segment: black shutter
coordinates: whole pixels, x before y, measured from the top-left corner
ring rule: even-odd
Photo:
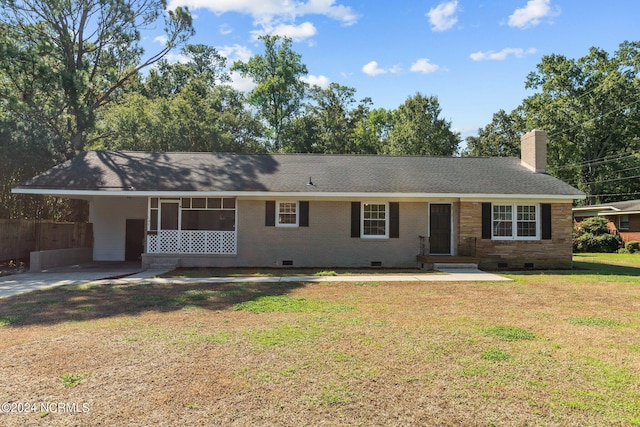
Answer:
[[[389,205],[389,217],[390,221],[389,228],[389,238],[399,238],[399,203],[395,202],[391,202]]]
[[[275,226],[275,220],[276,212],[275,201],[266,201],[265,204],[265,226]]]
[[[309,225],[309,202],[307,201],[300,201],[299,204],[299,226],[302,227],[308,227]]]
[[[360,216],[361,202],[351,202],[351,237],[356,238],[360,237]]]
[[[542,236],[541,236],[543,240],[548,240],[552,239],[552,227],[551,204],[541,204],[541,226]]]
[[[492,233],[491,231],[492,227],[492,207],[491,203],[482,203],[482,239],[491,239]]]

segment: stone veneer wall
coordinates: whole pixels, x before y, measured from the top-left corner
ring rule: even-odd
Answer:
[[[507,268],[524,268],[526,263],[534,268],[572,268],[572,203],[552,203],[552,240],[527,241],[482,239],[482,202],[460,202],[460,221],[459,228],[461,241],[468,237],[476,238],[476,255],[480,260],[479,267],[488,269]]]

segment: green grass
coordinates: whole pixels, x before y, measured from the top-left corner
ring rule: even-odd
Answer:
[[[503,341],[508,341],[531,340],[535,339],[536,335],[522,328],[510,326],[502,325],[484,329],[483,332],[485,336],[495,337]]]
[[[60,304],[62,301],[59,299],[44,299],[46,300],[41,300],[34,302],[15,304],[11,307],[14,309],[19,310],[30,310],[50,305]]]
[[[330,270],[322,270],[324,271],[319,271],[313,274],[316,276],[338,276],[338,274],[336,271]]]
[[[271,328],[246,331],[244,334],[249,340],[252,346],[261,350],[276,346],[283,347],[290,347],[299,348],[301,345],[314,343],[316,338],[322,335],[322,331],[319,327],[311,325],[304,325],[299,324],[295,325],[283,325]]]
[[[301,298],[294,298],[287,296],[262,296],[255,299],[233,305],[233,310],[242,310],[254,313],[263,313],[280,312],[284,313],[299,312],[326,312],[335,313],[351,311],[355,308],[350,305],[320,300]]]
[[[80,384],[84,378],[89,376],[92,374],[74,374],[67,372],[60,375],[60,382],[67,388],[74,388]]]
[[[19,396],[30,396],[34,389],[48,396],[77,396],[101,404],[100,409],[81,416],[84,425],[96,425],[108,418],[142,425],[177,420],[188,425],[335,425],[591,425],[640,426],[640,315],[636,307],[640,297],[639,267],[615,255],[578,257],[587,267],[565,271],[530,271],[512,274],[517,281],[484,283],[408,282],[241,283],[218,283],[109,286],[61,291],[55,289],[0,300],[0,358],[22,362],[0,364],[0,388]],[[130,408],[130,389],[135,384],[135,394],[146,397]],[[57,375],[67,369],[64,390]],[[89,381],[82,372],[97,372]]]
[[[130,297],[130,301],[137,303],[137,307],[159,307],[173,305],[175,304],[175,299],[165,295],[154,294],[150,294],[144,295],[134,295]]]
[[[636,267],[640,268],[640,253],[629,254],[607,253],[578,253],[573,255],[574,261],[595,263],[600,264],[600,267],[607,264],[627,266]]]
[[[321,405],[325,405],[330,406],[343,404],[347,403],[351,401],[351,397],[353,393],[349,389],[349,388],[342,385],[336,384],[326,384],[322,386],[322,391],[318,397],[318,401]]]
[[[3,315],[1,316],[0,317],[0,327],[11,325],[14,325],[20,323],[23,318],[23,316],[15,315]]]
[[[512,357],[509,353],[504,351],[497,347],[493,347],[489,349],[482,352],[480,356],[482,359],[493,362],[505,361]]]
[[[614,327],[618,327],[622,325],[619,321],[612,319],[603,318],[599,317],[573,317],[566,320],[572,324],[582,326],[593,326]]]

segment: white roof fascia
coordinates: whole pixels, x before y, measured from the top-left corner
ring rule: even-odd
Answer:
[[[603,212],[607,209],[609,209],[613,211],[619,211],[621,210],[612,206],[602,205],[600,206],[589,206],[577,207],[573,208],[573,211],[596,211]]]
[[[535,199],[568,200],[585,199],[584,195],[515,194],[487,194],[465,193],[406,193],[398,192],[394,193],[386,192],[282,192],[256,191],[146,191],[124,190],[70,190],[23,188],[13,188],[11,193],[20,194],[37,194],[64,197],[82,196],[129,197],[186,197],[190,196],[211,197],[284,197],[309,198],[411,198],[453,198],[476,199]]]
[[[619,211],[621,210],[614,212],[608,212],[602,211],[597,214],[599,216],[610,216],[636,214],[640,214],[640,211]]]

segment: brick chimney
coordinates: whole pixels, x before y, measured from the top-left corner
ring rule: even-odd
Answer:
[[[546,173],[547,157],[547,149],[546,132],[542,130],[537,130],[535,129],[528,132],[521,137],[521,164],[526,167],[538,173]]]

